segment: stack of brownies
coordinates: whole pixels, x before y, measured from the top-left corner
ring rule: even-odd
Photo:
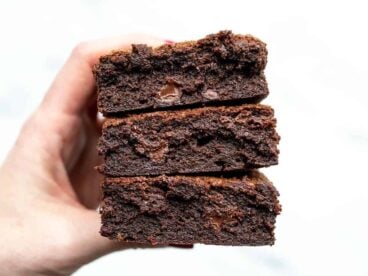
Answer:
[[[274,236],[275,220],[281,209],[278,199],[278,192],[269,180],[255,169],[277,164],[279,135],[275,131],[276,122],[272,108],[257,103],[268,95],[267,83],[263,72],[267,61],[266,44],[249,35],[236,35],[229,31],[223,31],[200,40],[164,45],[153,49],[145,45],[132,45],[131,52],[118,51],[102,57],[94,69],[98,92],[98,107],[107,119],[103,126],[103,131],[98,148],[105,162],[98,168],[103,175],[101,212],[102,220],[101,234],[111,239],[128,242],[166,245],[171,244],[184,245],[196,243],[227,245],[272,245],[275,240]]]

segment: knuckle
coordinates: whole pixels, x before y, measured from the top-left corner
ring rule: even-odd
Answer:
[[[72,56],[78,58],[84,58],[88,57],[89,53],[90,46],[90,42],[88,41],[84,41],[79,43],[73,48],[72,52]]]
[[[36,114],[32,114],[23,124],[22,128],[21,129],[21,133],[28,133],[34,129],[35,129],[36,126],[35,123],[37,117]]]
[[[44,121],[44,119],[42,119],[42,116],[38,110],[37,110],[25,121],[21,128],[21,130],[20,134],[22,135],[29,136],[34,133],[36,133],[41,130],[42,121]]]

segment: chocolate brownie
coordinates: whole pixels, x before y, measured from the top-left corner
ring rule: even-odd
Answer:
[[[195,106],[213,104],[224,102],[240,101],[248,103],[256,103],[268,95],[267,84],[263,73],[267,60],[266,44],[250,35],[236,35],[228,31],[223,31],[216,34],[208,35],[204,39],[161,46],[153,49],[145,45],[132,45],[131,52],[118,51],[100,58],[99,62],[94,68],[94,73],[97,85],[99,111],[106,115],[121,114],[128,112],[147,111],[182,106]]]
[[[99,142],[99,153],[104,156],[104,163],[99,169],[107,176],[138,176],[181,173],[179,174],[218,172],[243,171],[254,168],[263,167],[278,164],[278,151],[277,146],[279,137],[275,129],[276,121],[272,107],[256,104],[247,104],[238,106],[204,107],[191,110],[163,111],[129,116],[125,118],[115,119],[108,119],[103,126],[103,132]]]
[[[268,180],[260,173],[253,171],[241,178],[232,178],[181,176],[106,178],[102,186],[103,192],[102,204],[100,210],[102,217],[101,235],[119,241],[158,245],[200,243],[222,245],[272,245],[275,240],[274,236],[275,218],[280,213],[281,207],[278,201],[278,192]]]

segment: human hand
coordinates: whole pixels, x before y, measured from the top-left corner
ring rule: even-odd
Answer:
[[[99,200],[99,186],[102,179],[94,169],[99,162],[96,149],[96,142],[100,132],[100,125],[97,120],[95,89],[92,67],[97,61],[99,56],[107,53],[113,49],[129,49],[132,43],[143,43],[156,46],[165,42],[149,36],[135,35],[129,35],[111,39],[84,43],[76,47],[52,84],[40,106],[24,125],[16,142],[0,170],[0,259],[1,275],[68,275],[83,265],[107,253],[124,248],[124,244],[111,241],[99,235],[100,219],[96,210]]]

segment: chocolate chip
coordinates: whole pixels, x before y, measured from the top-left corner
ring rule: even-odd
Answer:
[[[181,99],[182,93],[179,87],[174,84],[170,83],[170,84],[165,85],[158,93],[157,97],[159,102],[164,103],[172,103],[177,101]]]

